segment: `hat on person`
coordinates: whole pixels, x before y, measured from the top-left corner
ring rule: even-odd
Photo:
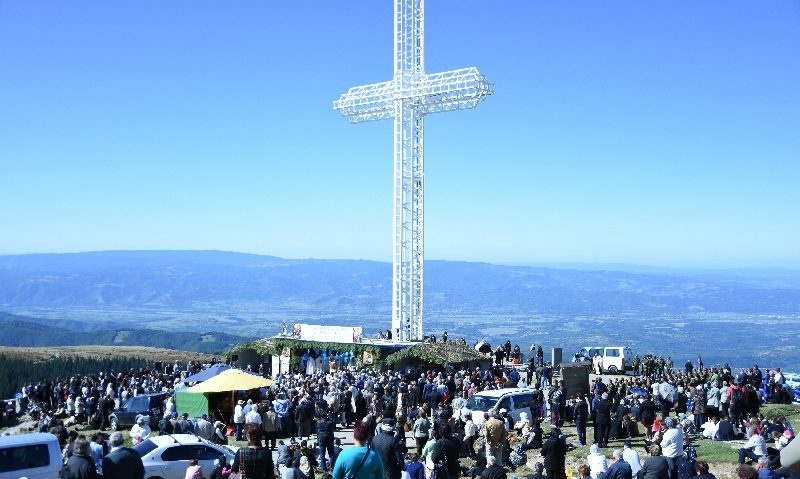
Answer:
[[[396,422],[396,421],[394,418],[390,417],[385,417],[387,418],[383,418],[382,423],[383,425],[394,426]]]
[[[208,418],[208,415],[204,413],[204,414],[201,415],[201,418],[205,420],[209,419]]]
[[[171,414],[171,417],[175,418],[178,417],[178,413],[173,411]]]
[[[188,413],[184,413],[183,412],[182,417],[185,419],[189,417],[189,414]]]
[[[237,405],[244,405],[245,403],[245,401],[243,400],[238,400],[237,403]]]

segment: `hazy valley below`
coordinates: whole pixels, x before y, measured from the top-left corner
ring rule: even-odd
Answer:
[[[50,255],[0,256],[0,311],[7,330],[11,323],[19,334],[3,335],[0,345],[11,346],[10,342],[47,342],[48,331],[34,333],[40,324],[53,329],[49,337],[132,345],[149,335],[140,330],[165,331],[152,346],[185,348],[213,352],[237,341],[272,335],[279,332],[283,323],[341,324],[362,326],[369,337],[390,326],[389,300],[391,285],[389,263],[349,260],[293,260],[248,254],[195,251],[132,251]],[[677,365],[702,353],[706,363],[729,362],[734,366],[759,365],[800,369],[800,272],[788,270],[674,270],[631,267],[629,271],[584,267],[571,269],[428,260],[426,264],[426,330],[439,336],[446,329],[451,338],[484,339],[494,342],[510,339],[526,350],[532,343],[563,347],[566,356],[579,347],[606,344],[631,346],[637,354],[649,352],[673,357]]]

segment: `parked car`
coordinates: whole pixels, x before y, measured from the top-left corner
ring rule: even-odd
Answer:
[[[111,429],[115,431],[125,427],[130,427],[134,425],[138,416],[145,416],[149,417],[150,427],[155,430],[164,410],[164,403],[167,397],[167,393],[152,393],[139,395],[127,398],[118,409],[113,410],[109,415],[109,421]]]
[[[24,477],[28,479],[51,479],[60,477],[62,466],[62,455],[58,440],[54,435],[47,433],[30,433],[26,434],[9,435],[0,437],[0,479],[16,479]]]
[[[468,399],[467,406],[472,412],[473,421],[477,424],[482,424],[484,421],[484,413],[490,410],[498,412],[502,409],[506,409],[510,417],[515,421],[520,421],[521,413],[526,412],[528,419],[533,418],[530,410],[534,397],[533,388],[505,388],[503,389],[478,392]]]
[[[624,373],[632,367],[631,362],[633,355],[630,348],[619,346],[597,346],[593,347],[584,347],[575,354],[572,362],[591,361],[596,352],[602,359],[603,371],[612,374]]]
[[[235,454],[235,449],[222,445],[214,444],[191,434],[166,434],[152,437],[133,447],[141,457],[145,470],[145,478],[158,479],[184,479],[188,467],[192,459],[198,459],[198,464],[202,467],[204,479],[209,479],[219,457],[223,455],[228,463],[232,464]]]

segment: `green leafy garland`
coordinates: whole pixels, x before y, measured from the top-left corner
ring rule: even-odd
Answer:
[[[384,360],[385,364],[392,365],[405,360],[416,361],[423,361],[441,366],[471,362],[477,362],[486,360],[486,357],[468,346],[456,342],[440,343],[426,343],[415,345],[388,355]]]

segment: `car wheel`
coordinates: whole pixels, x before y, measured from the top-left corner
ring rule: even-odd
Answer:
[[[119,426],[117,418],[114,416],[109,417],[110,429],[113,431],[117,431],[119,430]]]
[[[617,367],[612,365],[608,368],[609,372],[609,373],[613,374],[617,374],[618,372],[618,371]]]

